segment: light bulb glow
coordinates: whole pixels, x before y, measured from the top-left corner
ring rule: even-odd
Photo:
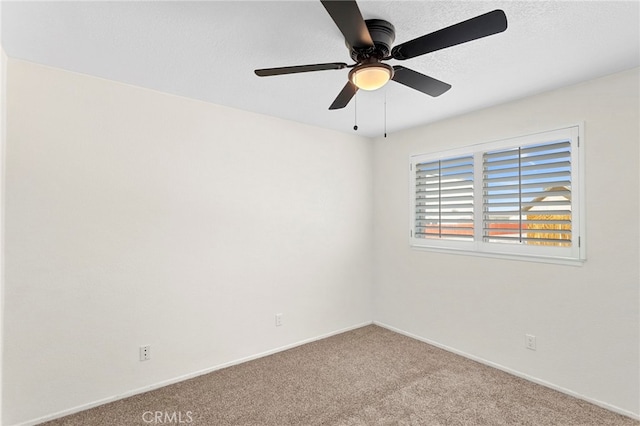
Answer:
[[[350,81],[360,89],[372,91],[382,87],[393,77],[393,68],[388,65],[379,63],[373,63],[371,64],[366,64],[360,65],[351,70],[349,74]]]

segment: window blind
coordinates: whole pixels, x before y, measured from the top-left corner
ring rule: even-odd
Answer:
[[[483,241],[494,243],[521,243],[529,245],[541,245],[561,247],[570,247],[572,243],[571,140],[561,140],[547,143],[483,153]]]
[[[419,238],[431,238],[461,240],[474,240],[474,204],[473,200],[474,184],[474,159],[472,154],[460,157],[417,163],[415,169],[415,209],[414,237]]]

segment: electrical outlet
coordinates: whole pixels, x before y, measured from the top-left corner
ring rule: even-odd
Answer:
[[[139,351],[140,361],[143,361],[150,360],[150,345],[142,345],[144,346],[140,346]]]
[[[525,337],[525,344],[527,349],[534,350],[535,352],[536,348],[536,336],[528,334],[526,334]]]
[[[275,325],[278,326],[282,326],[283,324],[283,314],[281,313],[279,313],[275,315]]]

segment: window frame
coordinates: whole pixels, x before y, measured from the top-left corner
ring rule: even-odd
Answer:
[[[409,162],[409,244],[412,249],[530,261],[576,265],[581,265],[586,259],[584,176],[584,122],[554,129],[442,151],[410,155]],[[570,247],[539,246],[521,243],[509,243],[485,242],[483,236],[484,201],[483,196],[483,153],[547,143],[564,139],[571,141],[571,199],[572,243]],[[415,172],[417,164],[460,157],[473,154],[474,162],[474,237],[473,241],[465,241],[431,238],[418,238],[413,234],[416,227],[416,181]]]

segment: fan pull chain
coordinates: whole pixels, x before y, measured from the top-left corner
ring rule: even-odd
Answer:
[[[356,131],[358,130],[357,121],[357,92],[354,96],[354,124],[353,128],[355,132]]]
[[[384,95],[384,138],[388,137],[387,136],[387,92],[385,88]]]

